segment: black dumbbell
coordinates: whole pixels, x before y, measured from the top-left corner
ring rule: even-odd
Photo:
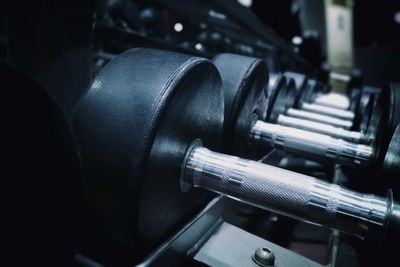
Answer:
[[[73,117],[73,123],[81,149],[82,158],[86,172],[84,183],[88,213],[93,219],[93,227],[103,237],[113,241],[136,253],[150,250],[171,234],[208,199],[203,190],[191,190],[192,185],[224,194],[252,205],[303,220],[330,227],[362,237],[379,238],[384,235],[398,235],[399,206],[394,202],[390,193],[387,198],[362,194],[306,176],[256,162],[211,151],[205,146],[217,151],[223,133],[224,111],[224,101],[220,77],[214,65],[208,60],[159,50],[145,49],[136,49],[125,52],[108,63],[95,79],[79,104]]]
[[[379,133],[377,131],[381,122],[382,116],[382,103],[380,100],[380,95],[370,93],[368,97],[363,98],[367,103],[362,102],[360,105],[363,112],[359,112],[367,115],[361,117],[361,119],[356,121],[353,125],[353,130],[348,130],[325,123],[327,119],[336,121],[336,119],[330,117],[309,112],[304,112],[311,115],[311,120],[290,116],[293,114],[287,112],[287,107],[283,112],[282,109],[283,103],[287,102],[287,99],[293,99],[293,93],[296,89],[288,84],[287,87],[287,93],[280,93],[283,94],[281,98],[277,98],[276,102],[271,104],[273,108],[279,109],[275,112],[274,121],[279,124],[300,129],[323,134],[348,141],[359,143],[371,144]],[[284,90],[284,83],[280,86],[276,86],[270,82],[269,90],[271,95],[280,94],[279,90]],[[302,113],[304,111],[291,109],[294,112]],[[313,120],[318,117],[320,122]],[[295,101],[290,101],[288,107],[292,103]],[[285,79],[285,77],[281,77],[280,79]],[[291,82],[291,79],[286,80]]]
[[[312,86],[316,89],[312,95],[308,95],[307,102],[312,102],[319,106],[319,108],[328,107],[340,110],[349,110],[354,112],[359,101],[360,101],[362,82],[362,72],[358,69],[353,69],[350,77],[341,77],[348,81],[347,90],[347,94],[341,94],[333,92],[329,92],[330,86],[326,83],[329,83],[329,79],[331,68],[328,64],[323,64],[321,67],[321,72],[318,81],[313,80],[308,78],[306,75],[298,73],[290,72],[286,72],[287,76],[292,78],[296,80],[296,84],[298,88],[302,88],[301,86],[307,85],[310,86],[310,81]],[[332,115],[337,116],[334,112]],[[320,80],[322,84],[318,82]],[[328,112],[328,114],[333,112]]]
[[[317,81],[307,78],[307,76],[302,74],[290,72],[286,72],[285,76],[295,80],[296,90],[292,91],[290,95],[293,100],[293,106],[287,110],[287,114],[293,117],[315,121],[333,125],[334,126],[354,130],[361,121],[368,120],[371,113],[372,98],[374,94],[371,94],[369,91],[358,88],[353,88],[351,92],[352,96],[350,97],[333,93],[320,95],[321,87]],[[326,97],[328,103],[341,103],[345,102],[348,103],[347,108],[343,109],[335,107],[330,107],[329,105],[321,103],[315,103],[315,99],[319,97]]]
[[[343,130],[338,127],[334,128],[325,124],[314,123],[309,121],[282,115],[279,123],[289,126],[322,133],[326,134],[354,142],[369,143],[374,143],[376,148],[387,147],[387,142],[391,137],[394,131],[394,127],[400,122],[400,117],[393,114],[400,114],[398,110],[400,102],[400,97],[398,97],[400,90],[395,89],[399,87],[396,83],[392,83],[391,85],[384,89],[367,86],[362,86],[360,97],[356,105],[358,111],[351,131]],[[304,89],[305,93],[297,95],[297,99],[305,99],[304,95],[311,95]],[[308,113],[313,116],[316,114]],[[296,93],[291,94],[296,96]],[[292,89],[291,91],[296,91]]]
[[[355,131],[351,131],[325,123],[312,120],[298,118],[287,115],[287,110],[291,108],[294,104],[294,98],[293,94],[297,90],[293,79],[287,79],[284,75],[272,74],[277,78],[269,80],[268,92],[271,100],[268,107],[271,116],[270,121],[275,122],[278,124],[291,127],[313,132],[331,136],[337,138],[357,143],[369,143],[364,133]],[[320,118],[320,121],[333,120],[337,119],[326,116],[307,112],[311,116],[315,116]]]
[[[33,265],[38,266],[70,266],[77,246],[79,214],[79,193],[81,174],[80,160],[76,142],[71,129],[64,115],[55,102],[41,86],[23,73],[15,70],[0,62],[0,79],[2,83],[2,129],[1,133],[2,145],[2,168],[3,172],[2,187],[3,206],[2,211],[2,223],[4,231],[2,235],[2,242],[7,245],[3,247],[3,255],[9,260],[3,259],[3,263],[8,262],[15,266]]]
[[[265,62],[259,59],[230,54],[221,54],[215,57],[213,61],[219,71],[222,79],[225,98],[225,118],[223,152],[246,157],[258,147],[253,144],[276,147],[321,162],[331,164],[339,164],[354,167],[360,167],[369,165],[377,159],[374,146],[353,143],[329,136],[276,124],[279,114],[286,109],[288,96],[286,90],[277,90],[268,96],[268,102],[262,101],[267,85],[267,80],[265,75],[267,68]],[[267,109],[266,118],[263,112],[258,111]],[[280,80],[277,84],[284,84]]]

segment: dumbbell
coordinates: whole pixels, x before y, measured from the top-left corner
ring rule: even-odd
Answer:
[[[389,140],[393,133],[394,129],[393,125],[396,125],[400,121],[395,119],[394,121],[390,122],[392,117],[397,117],[390,114],[398,114],[395,103],[400,102],[396,101],[398,92],[397,90],[393,90],[393,86],[388,88],[381,89],[368,86],[363,86],[358,101],[353,101],[357,107],[356,118],[354,121],[352,130],[348,132],[341,129],[328,126],[325,124],[318,124],[297,118],[290,117],[282,115],[280,119],[282,124],[293,127],[322,133],[326,134],[346,140],[354,142],[359,142],[368,144],[373,143],[376,148],[387,147],[385,140]],[[307,93],[303,93],[299,97],[297,93],[297,99],[301,100],[306,99]],[[315,114],[308,113],[312,116]]]
[[[372,94],[365,92],[359,88],[355,88],[351,91],[353,95],[350,102],[351,106],[350,110],[345,110],[331,107],[317,103],[312,103],[312,102],[320,90],[318,84],[315,80],[308,79],[306,75],[286,71],[285,76],[295,80],[296,89],[290,93],[293,100],[293,106],[287,110],[287,114],[293,117],[315,121],[330,124],[336,127],[340,127],[346,129],[355,129],[356,125],[358,125],[361,120],[368,120],[368,116],[370,116],[372,102],[371,98]]]
[[[287,84],[286,92],[281,92],[286,90],[284,81],[277,85],[274,84],[274,80],[270,80],[269,91],[274,102],[270,103],[270,109],[278,109],[271,114],[275,114],[272,121],[282,125],[309,131],[319,133],[352,142],[369,144],[373,142],[375,139],[382,114],[381,109],[381,103],[377,101],[372,97],[368,97],[365,99],[369,102],[360,104],[363,108],[365,114],[372,114],[370,115],[362,116],[360,120],[354,125],[356,130],[346,130],[342,128],[333,126],[329,124],[293,117],[286,114],[286,110],[292,105],[294,101],[289,101],[288,107],[282,108],[289,99],[293,99],[293,91],[296,90],[293,85]],[[278,78],[289,82],[293,79],[287,79],[283,76]],[[309,113],[313,116],[315,114]],[[329,116],[327,119],[331,119]]]
[[[343,96],[339,94],[322,92],[324,86],[316,80],[309,78],[307,75],[299,73],[287,71],[282,74],[286,77],[293,79],[295,83],[296,89],[293,96],[293,107],[300,109],[308,110],[307,107],[303,108],[302,105],[305,104],[317,105],[322,110],[313,110],[311,107],[311,111],[332,116],[345,119],[349,119],[353,114],[344,113],[344,115],[340,114],[342,113],[337,114],[333,112],[329,112],[329,108],[332,108],[333,110],[346,111],[354,111],[354,106],[350,109],[350,105],[353,101],[350,100],[348,96]],[[348,105],[340,104],[341,108],[322,103],[315,100],[320,98],[324,99],[324,97],[328,97],[329,99],[336,98],[340,102],[344,102]],[[324,108],[327,108],[327,112],[324,112]]]
[[[68,122],[54,100],[37,82],[30,79],[28,75],[14,69],[0,62],[0,79],[2,83],[2,96],[1,113],[2,129],[0,136],[3,141],[2,146],[2,195],[3,199],[2,214],[2,242],[7,245],[3,247],[3,263],[8,262],[15,266],[71,266],[77,243],[77,234],[79,218],[79,188],[81,176],[81,169],[79,155],[75,139]]]
[[[205,191],[189,189],[193,187],[200,187],[229,196],[249,204],[299,219],[337,229],[364,238],[379,238],[383,236],[398,236],[399,206],[393,199],[390,190],[387,198],[359,193],[306,176],[252,161],[212,151],[219,149],[224,123],[224,97],[218,72],[214,65],[208,60],[165,51],[139,48],[127,51],[115,58],[102,69],[78,104],[72,120],[77,137],[86,174],[83,184],[85,191],[87,212],[93,219],[93,226],[103,238],[123,246],[136,253],[149,251],[175,231],[207,201]]]
[[[277,95],[271,95],[268,99],[269,103],[260,103],[267,83],[267,66],[263,60],[232,54],[221,54],[212,59],[222,78],[225,98],[225,114],[224,131],[223,152],[245,157],[254,152],[259,145],[267,147],[274,147],[318,161],[329,164],[339,164],[357,168],[370,165],[375,160],[377,155],[373,146],[353,143],[325,135],[276,124],[276,120],[282,110],[286,109],[285,104],[279,105],[273,105],[274,101],[281,100],[287,97],[285,91],[277,91]],[[267,107],[266,117],[258,110],[263,110]]]
[[[324,107],[331,107],[335,109],[344,110],[353,110],[354,112],[357,103],[360,99],[361,93],[360,89],[362,86],[362,72],[358,69],[353,69],[351,73],[350,77],[345,77],[335,74],[336,73],[329,74],[331,68],[324,64],[321,68],[322,75],[319,78],[325,83],[329,83],[329,75],[331,79],[339,79],[343,81],[348,83],[348,95],[345,95],[332,92],[326,92],[326,89],[319,90],[309,99],[309,102],[313,102],[321,108]],[[298,79],[305,78],[300,76],[297,76]],[[299,74],[294,73],[295,76]],[[287,76],[291,76],[290,74]]]

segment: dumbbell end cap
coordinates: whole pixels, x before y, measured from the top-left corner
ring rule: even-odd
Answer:
[[[196,148],[198,147],[202,147],[203,145],[202,141],[199,139],[195,139],[188,147],[186,151],[184,159],[181,166],[180,183],[180,188],[183,193],[185,193],[189,191],[192,187],[193,182],[192,184],[188,179],[187,172],[186,173],[187,169],[186,167],[192,151]]]

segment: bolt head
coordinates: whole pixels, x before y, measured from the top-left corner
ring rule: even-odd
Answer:
[[[254,262],[263,267],[269,267],[274,266],[275,260],[275,256],[274,254],[269,248],[265,247],[261,247],[257,249],[256,250],[252,258],[253,258]]]

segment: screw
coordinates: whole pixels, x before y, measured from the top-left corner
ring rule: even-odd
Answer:
[[[265,267],[269,267],[274,266],[275,260],[275,256],[274,254],[269,248],[265,247],[261,247],[257,249],[256,249],[254,254],[252,257],[253,261],[260,266]]]

